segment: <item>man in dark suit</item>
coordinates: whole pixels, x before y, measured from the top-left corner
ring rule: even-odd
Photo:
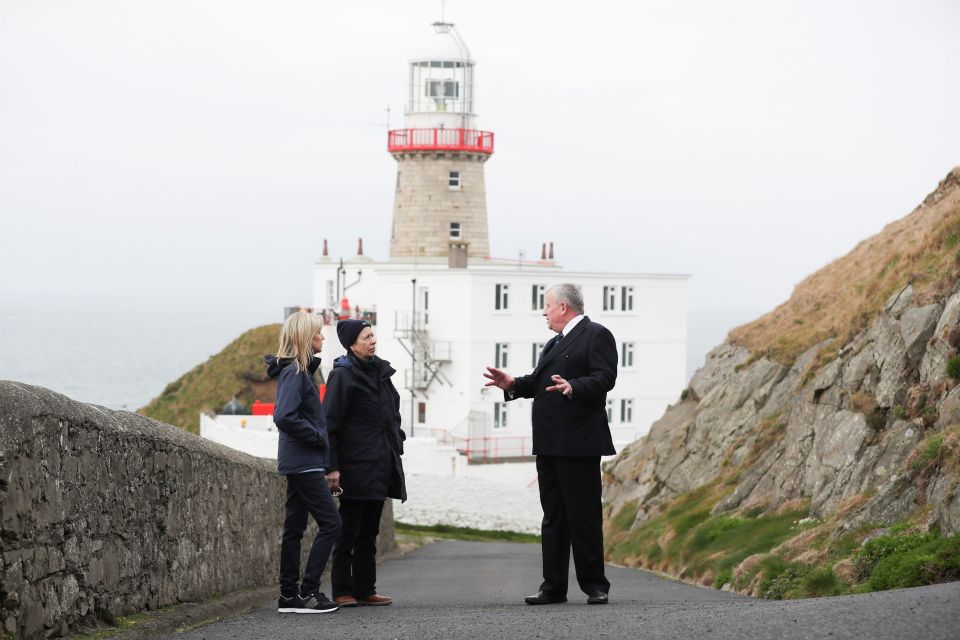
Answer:
[[[518,398],[533,398],[533,452],[536,456],[541,503],[544,513],[542,524],[542,551],[544,580],[538,593],[524,599],[530,605],[566,602],[567,597],[569,557],[572,546],[578,585],[587,594],[589,604],[607,604],[610,585],[604,574],[602,524],[600,456],[615,454],[606,413],[606,395],[615,385],[618,355],[614,337],[608,329],[584,316],[582,294],[574,284],[558,284],[546,292],[544,313],[549,329],[558,333],[544,347],[536,368],[528,375],[515,378],[496,368],[487,367],[487,385],[503,389],[506,402]]]

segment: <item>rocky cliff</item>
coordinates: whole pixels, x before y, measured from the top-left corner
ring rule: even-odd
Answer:
[[[697,582],[768,595],[786,566],[814,581],[802,566],[820,567],[823,581],[850,586],[864,580],[862,542],[891,531],[946,536],[960,532],[960,356],[960,171],[957,167],[916,210],[800,284],[789,301],[766,316],[736,331],[710,354],[678,402],[669,408],[648,434],[606,465],[604,494],[608,553],[615,561],[659,569]]]

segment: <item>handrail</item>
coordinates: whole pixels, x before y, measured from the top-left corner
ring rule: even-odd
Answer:
[[[468,129],[454,129],[440,128],[424,129],[411,128],[405,129],[392,130],[388,132],[388,152],[398,152],[428,150],[442,150],[472,152],[492,154],[494,150],[494,136],[493,132]]]

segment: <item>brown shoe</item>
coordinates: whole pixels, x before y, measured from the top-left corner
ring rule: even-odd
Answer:
[[[354,601],[362,606],[385,606],[393,604],[392,598],[376,594],[374,594],[363,598],[359,598]]]
[[[353,607],[357,606],[358,602],[353,596],[346,595],[334,597],[334,601],[342,607]]]

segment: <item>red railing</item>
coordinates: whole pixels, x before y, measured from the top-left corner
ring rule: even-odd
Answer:
[[[448,129],[436,128],[432,129],[405,129],[388,131],[388,152],[423,151],[444,150],[492,154],[494,150],[494,134],[490,132],[466,129]]]
[[[493,460],[523,458],[532,456],[532,438],[528,436],[482,436],[470,438],[452,435],[447,431],[439,429],[431,430],[431,436],[436,437],[439,444],[454,447],[460,453],[466,455],[469,461]]]

